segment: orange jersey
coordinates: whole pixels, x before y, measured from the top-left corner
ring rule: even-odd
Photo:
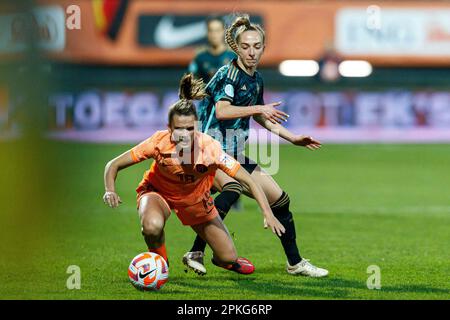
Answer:
[[[216,170],[221,169],[233,178],[241,165],[233,158],[224,152],[223,153],[220,143],[208,135],[200,132],[195,132],[193,155],[188,159],[183,159],[183,156],[177,157],[177,153],[176,144],[171,141],[171,136],[168,130],[163,131],[158,131],[152,136],[131,149],[131,155],[134,162],[139,162],[151,158],[155,160],[148,171],[145,172],[143,179],[136,191],[139,193],[142,189],[149,185],[169,202],[170,206],[190,206],[198,203],[204,200],[206,192],[209,196],[209,191],[212,186]]]

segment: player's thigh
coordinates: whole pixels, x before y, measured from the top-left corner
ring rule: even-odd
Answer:
[[[222,189],[224,185],[230,182],[236,182],[236,180],[232,178],[223,171],[219,169],[217,170],[216,171],[215,178],[213,184],[214,188],[218,190],[216,191],[222,192]]]
[[[169,218],[170,214],[170,209],[168,205],[162,197],[156,193],[152,192],[151,193],[147,193],[142,196],[139,201],[139,205],[138,212],[140,217],[141,223],[143,227],[147,226],[163,228],[167,219]]]
[[[237,259],[237,255],[235,247],[230,235],[226,227],[223,223],[221,217],[216,217],[216,218],[207,222],[201,224],[193,225],[192,228],[201,238],[207,242],[213,251],[215,257],[219,259],[222,262],[232,263]]]
[[[252,179],[262,188],[268,200],[269,204],[276,202],[281,196],[283,191],[275,180],[258,165],[254,170],[251,175]],[[248,196],[253,197],[248,189],[243,192]]]

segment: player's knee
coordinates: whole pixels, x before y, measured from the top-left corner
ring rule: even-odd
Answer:
[[[222,189],[222,192],[227,191],[233,192],[239,195],[243,192],[243,189],[240,183],[236,182],[232,181],[234,182],[230,182],[224,185]]]
[[[274,214],[275,215],[279,215],[283,216],[284,215],[292,217],[292,215],[289,210],[290,203],[290,199],[288,194],[287,193],[283,191],[282,194],[279,199],[274,202],[270,206]]]
[[[147,217],[142,219],[142,233],[144,236],[151,237],[155,237],[155,238],[159,237],[162,231],[163,231],[164,223],[158,219],[151,217]]]
[[[285,232],[280,238],[284,241],[291,242],[295,242],[296,234],[294,220],[292,213],[289,209],[290,201],[289,197],[287,193],[283,192],[281,197],[274,203],[270,206],[274,215],[285,228]]]
[[[241,184],[237,182],[230,182],[224,185],[221,193],[215,200],[215,204],[222,218],[228,213],[232,206],[239,198],[243,190]]]

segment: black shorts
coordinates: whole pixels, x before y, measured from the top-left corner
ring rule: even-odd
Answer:
[[[237,157],[237,155],[232,156],[237,160],[241,160],[240,163],[243,168],[250,174],[253,172],[258,164],[249,158],[243,155],[240,155],[240,158]],[[217,191],[214,186],[211,189],[211,194],[215,194]]]
[[[258,164],[243,154],[236,154],[236,153],[232,155],[234,159],[236,159],[246,171],[250,174],[253,172]]]

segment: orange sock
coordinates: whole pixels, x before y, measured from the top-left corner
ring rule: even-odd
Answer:
[[[152,252],[158,254],[164,258],[168,265],[168,260],[167,255],[166,248],[165,244],[162,244],[160,247],[156,248],[148,248],[149,252]]]

